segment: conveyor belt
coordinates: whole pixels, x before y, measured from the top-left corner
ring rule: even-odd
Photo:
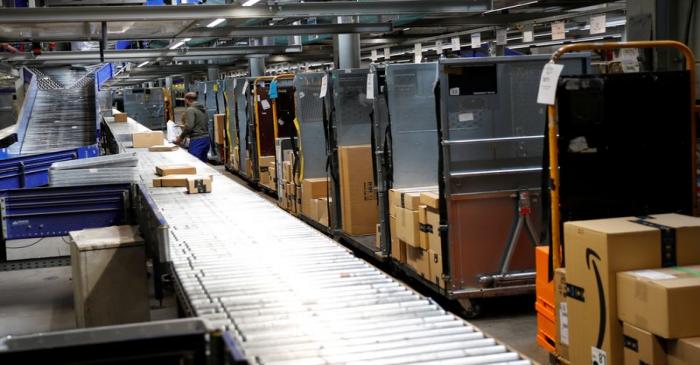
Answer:
[[[213,193],[187,195],[182,188],[149,188],[151,196],[170,226],[170,254],[177,277],[196,314],[211,321],[215,326],[233,332],[248,360],[260,364],[399,364],[410,363],[433,364],[531,364],[520,356],[434,303],[354,255],[336,242],[305,224],[255,193],[223,176],[184,151],[153,153],[143,149],[132,149],[138,154],[141,179],[149,187],[154,176],[154,166],[158,164],[188,163],[196,166],[200,174],[214,175]],[[127,134],[145,128],[131,120],[127,123],[113,123],[111,118],[105,118],[113,135],[119,140],[128,140]]]

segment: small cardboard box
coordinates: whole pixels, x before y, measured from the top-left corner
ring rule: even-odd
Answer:
[[[654,364],[655,365],[666,365],[667,361],[666,362],[665,344],[663,340],[649,332],[626,323],[623,323],[624,365]]]
[[[117,122],[122,123],[126,123],[128,120],[128,115],[125,113],[120,113],[122,112],[113,114],[114,121]]]
[[[557,268],[554,273],[554,279],[553,283],[554,295],[555,321],[556,329],[556,353],[562,358],[568,360],[569,356],[568,346],[569,344],[569,332],[568,309],[566,299],[566,268]]]
[[[568,289],[567,304],[569,324],[569,359],[572,364],[590,364],[593,357],[608,364],[621,364],[623,360],[622,325],[618,320],[617,289],[616,272],[645,269],[653,269],[661,266],[690,265],[700,263],[700,218],[671,214],[661,214],[642,218],[630,217],[568,222],[564,224],[564,242]],[[662,235],[667,238],[673,237],[673,253],[667,257],[662,253],[667,247],[662,241]]]
[[[168,176],[160,177],[153,179],[153,187],[187,187],[188,185],[187,178],[193,175],[170,175]]]
[[[420,203],[420,197],[421,193],[414,191],[411,189],[389,189],[389,198],[390,204],[399,207],[405,208],[411,210],[418,210]]]
[[[667,339],[694,337],[700,336],[700,322],[697,308],[700,301],[700,266],[687,266],[662,269],[652,269],[621,272],[617,274],[617,310],[618,318],[624,322]]]
[[[197,173],[196,168],[192,166],[188,165],[163,165],[159,166],[156,166],[156,173],[158,176],[179,175],[193,175]]]
[[[214,114],[214,140],[215,144],[224,144],[225,140],[225,120],[226,114]]]
[[[188,194],[211,193],[212,189],[212,180],[210,176],[198,176],[194,177],[192,176],[188,176],[187,181]]]
[[[397,208],[397,218],[398,222],[397,231],[398,238],[411,246],[421,248],[420,242],[419,219],[419,211],[415,210],[411,210],[404,208]]]
[[[171,144],[165,144],[161,145],[157,145],[149,147],[148,150],[151,152],[169,152],[177,150],[179,148],[177,145]]]
[[[439,214],[437,210],[425,205],[421,205],[419,209],[419,226],[420,246],[424,249],[429,249],[441,252],[442,249],[441,245]]]
[[[164,142],[164,136],[162,131],[151,131],[147,132],[137,132],[132,134],[132,148],[146,148],[158,145],[162,145]]]
[[[420,195],[420,204],[436,210],[439,209],[439,196],[437,192],[422,192]]]
[[[667,356],[668,365],[693,365],[700,364],[700,337],[692,337],[677,340],[669,341],[667,350],[668,358]]]
[[[430,261],[431,263],[429,252],[409,245],[406,245],[407,265],[413,269],[417,273],[421,276],[430,279]]]

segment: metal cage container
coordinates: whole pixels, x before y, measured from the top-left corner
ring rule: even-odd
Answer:
[[[165,114],[165,100],[162,88],[136,88],[134,89],[124,89],[124,111],[132,118],[148,128],[152,130],[164,130],[166,125]]]

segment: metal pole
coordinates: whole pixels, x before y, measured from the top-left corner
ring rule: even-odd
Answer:
[[[214,65],[210,65],[207,69],[207,79],[210,81],[214,81],[218,79],[219,71],[219,67]]]
[[[343,69],[360,68],[360,38],[359,34],[339,34],[337,43],[338,47],[338,68]],[[338,23],[352,23],[357,22],[357,17],[338,17]]]
[[[263,76],[265,72],[265,57],[250,57],[249,60],[249,71],[251,77]],[[251,46],[256,46],[261,44],[263,40],[253,38],[249,40]]]
[[[100,62],[104,64],[104,50],[106,49],[107,43],[107,23],[102,21],[101,26],[101,31],[100,52]]]

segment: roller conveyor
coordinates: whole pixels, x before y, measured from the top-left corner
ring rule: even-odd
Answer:
[[[128,149],[128,143],[120,143],[121,152],[135,151],[139,158],[140,177],[146,186],[151,186],[156,164],[187,163],[196,166],[199,174],[214,175],[213,193],[187,195],[182,188],[148,188],[152,198],[171,228],[169,253],[177,280],[195,315],[209,320],[213,326],[232,332],[248,361],[259,364],[445,364],[531,364],[518,354],[510,351],[461,319],[445,311],[430,299],[423,297],[357,257],[336,242],[246,188],[230,180],[183,150],[164,153],[149,152],[145,149]],[[126,141],[131,132],[146,129],[131,119],[126,123],[115,123],[107,116],[107,124],[116,141]]]

